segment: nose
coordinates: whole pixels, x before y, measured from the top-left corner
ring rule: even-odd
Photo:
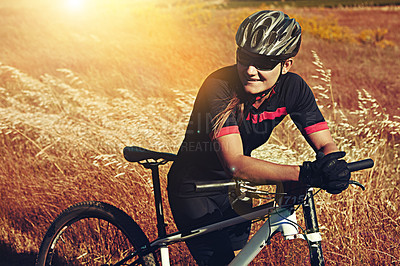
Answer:
[[[253,76],[257,74],[258,73],[257,68],[251,65],[249,65],[246,70],[247,74],[251,76]]]

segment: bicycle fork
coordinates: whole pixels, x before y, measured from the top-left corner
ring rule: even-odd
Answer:
[[[310,262],[312,266],[317,266],[321,265],[321,266],[325,265],[322,250],[321,241],[322,239],[319,230],[317,218],[315,205],[313,197],[313,188],[309,188],[306,195],[305,202],[303,205],[303,211],[305,222],[307,232],[306,236],[309,243],[310,251]]]
[[[310,251],[310,264],[313,266],[325,266],[323,256],[321,242],[322,239],[319,230],[315,205],[313,197],[313,189],[311,188],[307,191],[303,207],[303,211],[306,227],[306,232],[305,236],[298,234],[298,229],[296,216],[295,212],[291,209],[282,208],[275,212],[270,214],[269,218],[259,230],[253,236],[248,243],[232,261],[229,265],[231,266],[236,265],[248,265],[261,250],[267,245],[270,238],[275,232],[282,232],[282,234],[286,240],[297,238],[299,238],[307,240]]]

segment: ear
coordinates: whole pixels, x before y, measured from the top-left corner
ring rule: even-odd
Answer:
[[[282,74],[286,74],[288,71],[289,73],[289,71],[293,64],[293,58],[290,58],[288,59],[283,63]]]

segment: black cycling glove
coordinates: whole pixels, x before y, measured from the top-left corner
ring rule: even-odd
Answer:
[[[342,160],[337,160],[345,156],[345,152],[333,152],[322,157],[312,162],[306,161],[300,166],[300,170],[299,181],[310,186],[315,187],[321,188],[332,194],[338,194],[349,187],[350,173],[346,161]]]

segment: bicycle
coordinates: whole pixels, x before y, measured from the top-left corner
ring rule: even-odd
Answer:
[[[35,265],[83,264],[96,265],[159,265],[170,265],[168,245],[182,241],[249,220],[264,220],[264,223],[232,261],[230,265],[248,265],[266,245],[274,234],[281,232],[286,240],[297,238],[305,239],[309,247],[310,265],[324,265],[324,261],[321,243],[322,239],[317,220],[313,188],[309,188],[302,197],[294,199],[294,203],[280,202],[280,205],[268,203],[253,208],[251,212],[240,216],[197,228],[187,232],[175,232],[171,234],[166,234],[161,194],[159,172],[159,166],[176,159],[175,154],[152,151],[135,146],[124,148],[124,156],[126,160],[138,163],[152,171],[152,175],[157,223],[158,238],[150,242],[140,227],[131,217],[121,210],[109,204],[97,201],[89,201],[76,204],[63,211],[51,224],[42,241]],[[264,198],[274,194],[258,189],[247,182],[235,181],[221,181],[209,183],[196,183],[196,190],[208,190],[227,186],[232,188],[238,199],[243,200],[254,197]],[[351,172],[373,167],[374,162],[370,159],[349,163],[349,168]],[[301,227],[297,224],[294,205],[303,206],[305,226],[302,233],[298,233]],[[359,186],[365,191],[364,186],[355,180],[349,183]]]

